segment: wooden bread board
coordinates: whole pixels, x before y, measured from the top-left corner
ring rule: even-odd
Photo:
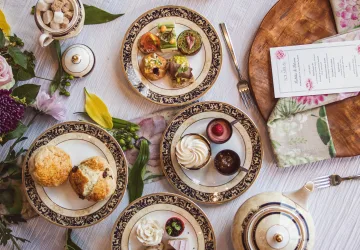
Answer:
[[[337,34],[332,11],[329,0],[279,0],[267,14],[263,20],[256,35],[250,51],[249,62],[249,72],[250,86],[260,111],[266,122],[278,100],[274,96],[269,48],[273,47],[305,44],[309,44],[323,38]],[[333,103],[326,106],[330,129],[336,151],[336,157],[344,157],[360,155],[360,95],[339,102]]]

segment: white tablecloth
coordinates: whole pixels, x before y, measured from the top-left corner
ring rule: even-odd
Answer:
[[[124,34],[131,23],[144,12],[153,7],[170,4],[186,6],[199,12],[209,19],[220,34],[218,23],[226,22],[232,36],[238,58],[243,72],[247,72],[247,56],[255,34],[262,19],[271,7],[275,4],[276,0],[136,0],[84,0],[84,3],[94,5],[114,13],[126,13],[123,17],[107,24],[85,27],[79,36],[62,43],[62,50],[74,43],[83,43],[91,47],[95,53],[97,62],[94,71],[86,78],[76,81],[71,88],[71,96],[64,100],[68,109],[68,120],[78,119],[72,114],[76,111],[83,111],[84,101],[84,87],[100,96],[107,104],[113,116],[129,119],[153,112],[162,108],[141,98],[131,89],[126,81],[120,65],[119,55]],[[263,119],[254,110],[249,113],[260,130],[264,147],[264,159],[262,169],[256,182],[246,193],[234,201],[218,206],[200,205],[206,213],[215,229],[217,248],[222,250],[233,249],[230,237],[230,233],[233,217],[240,205],[248,198],[261,192],[272,191],[287,191],[299,188],[307,181],[319,176],[335,173],[345,176],[360,173],[360,157],[331,160],[294,168],[280,169],[275,165]],[[310,209],[316,225],[316,238],[315,249],[332,250],[352,250],[360,249],[360,182],[342,183],[341,186],[316,192],[312,195]],[[36,71],[39,76],[53,78],[57,63],[49,48],[42,49],[36,41],[40,34],[30,13],[31,6],[35,5],[36,0],[4,0],[4,10],[13,32],[24,39],[26,49],[34,51],[37,61]],[[18,226],[13,226],[14,233],[31,241],[22,245],[24,249],[43,250],[63,249],[65,238],[65,229],[54,225],[41,218],[36,218]],[[74,230],[73,238],[82,249],[109,249],[112,229],[115,220],[128,203],[127,194],[119,206],[108,218],[96,225],[88,228]],[[243,109],[236,87],[237,78],[223,41],[223,63],[221,73],[214,86],[201,100],[214,100],[226,102]],[[22,145],[26,147],[45,129],[57,122],[47,117],[40,117],[26,134],[29,138]],[[144,194],[166,191],[176,192],[165,179],[145,186]],[[32,82],[48,87],[48,82],[34,79]],[[0,149],[0,159],[4,156],[8,149],[8,145]]]

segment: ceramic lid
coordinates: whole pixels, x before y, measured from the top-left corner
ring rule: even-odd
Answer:
[[[95,56],[93,52],[88,46],[81,44],[74,44],[66,49],[62,56],[62,63],[64,71],[71,75],[75,77],[81,77],[85,76],[90,73],[93,68],[95,64]]]
[[[293,250],[312,249],[314,240],[314,226],[313,221],[309,213],[302,207],[280,193],[262,193],[251,198],[244,203],[239,209],[235,217],[232,232],[233,245],[236,250],[245,250],[259,249],[263,250],[272,249]]]

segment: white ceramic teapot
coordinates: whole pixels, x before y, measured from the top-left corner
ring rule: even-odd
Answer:
[[[44,4],[44,0],[39,0],[35,8],[35,12],[34,14],[36,23],[38,27],[42,33],[39,38],[39,42],[42,47],[48,46],[53,40],[62,40],[70,38],[78,35],[81,31],[84,25],[85,17],[85,12],[84,7],[81,0],[68,0],[71,5],[71,12],[73,16],[68,24],[65,28],[55,29],[51,28],[49,24],[45,24],[43,18],[44,11],[39,7],[40,1]],[[50,3],[49,6],[50,8]]]
[[[290,250],[308,250],[312,249],[314,244],[315,230],[314,223],[311,216],[307,210],[307,204],[308,198],[314,189],[313,182],[308,182],[300,189],[294,192],[286,193],[282,193],[272,192],[264,193],[254,196],[249,199],[240,207],[235,216],[232,231],[232,237],[233,245],[235,250],[271,250],[275,249]]]

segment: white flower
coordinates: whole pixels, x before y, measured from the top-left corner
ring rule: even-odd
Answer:
[[[66,110],[64,106],[61,102],[59,102],[55,96],[50,97],[45,91],[40,91],[37,96],[36,99],[34,106],[37,110],[43,113],[50,115],[57,120],[61,121],[65,120],[66,114]]]
[[[149,219],[143,218],[145,219],[142,219],[137,227],[137,238],[143,245],[148,246],[154,246],[160,244],[161,241],[164,233],[164,231],[159,225],[157,221]]]
[[[11,66],[7,63],[6,59],[2,56],[0,56],[0,89],[10,89],[15,83],[14,78],[13,80],[13,75]]]

